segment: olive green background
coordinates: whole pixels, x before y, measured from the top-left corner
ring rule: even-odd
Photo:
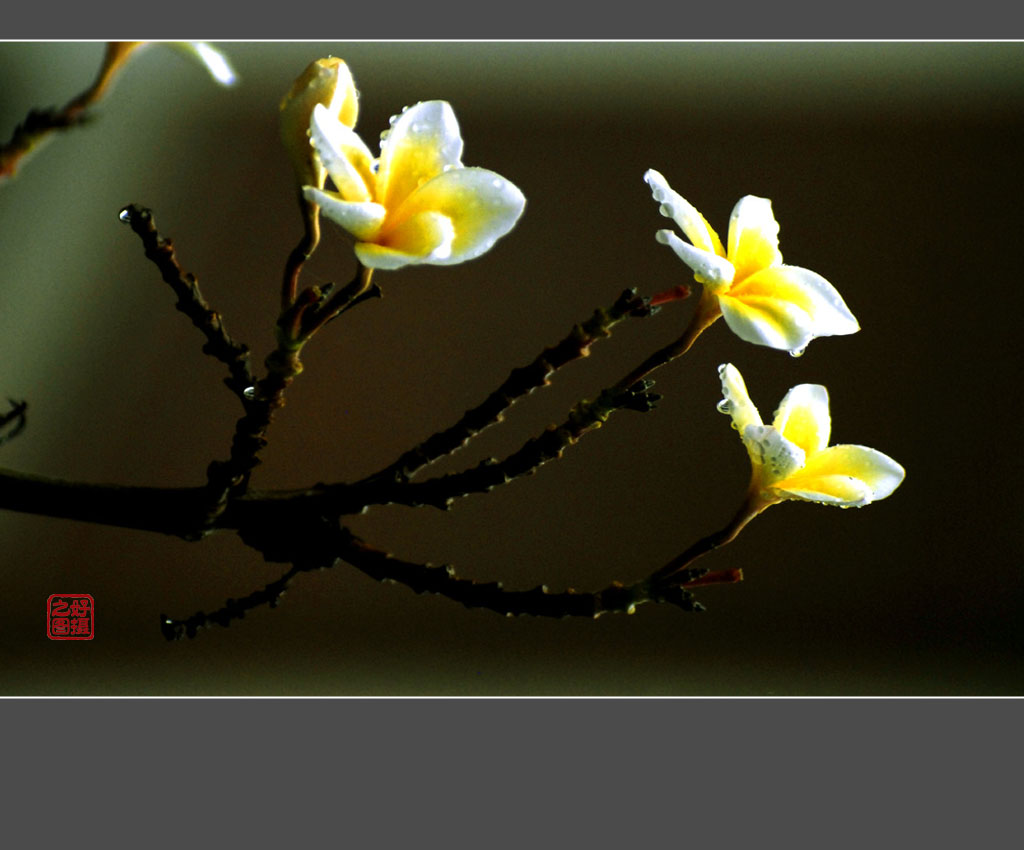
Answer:
[[[30,401],[29,429],[0,450],[2,466],[83,481],[182,486],[201,484],[207,463],[226,454],[238,407],[201,342],[116,212],[130,201],[148,205],[234,336],[267,354],[284,260],[302,232],[289,167],[276,134],[277,102],[310,60],[332,53],[349,61],[362,97],[358,129],[372,147],[391,114],[420,99],[451,101],[466,139],[464,162],[493,169],[517,184],[529,200],[521,223],[487,255],[465,265],[379,274],[385,295],[332,324],[310,346],[253,484],[267,489],[362,477],[457,418],[507,376],[629,285],[651,294],[691,277],[653,233],[665,225],[641,175],[653,166],[724,235],[732,205],[745,193],[772,198],[785,261],[823,273],[841,292],[863,327],[857,335],[816,340],[801,359],[741,342],[718,322],[683,359],[656,374],[662,405],[652,414],[620,413],[555,463],[490,495],[465,498],[450,511],[385,507],[351,520],[356,533],[406,559],[452,563],[465,575],[514,587],[594,588],[643,576],[731,517],[747,484],[748,458],[727,418],[716,412],[718,363],[734,362],[766,418],[792,384],[825,383],[832,398],[833,440],[877,447],[905,465],[908,479],[889,500],[849,512],[798,502],[774,507],[705,564],[745,569],[746,582],[699,593],[709,612],[695,617],[664,605],[592,621],[511,619],[375,582],[348,566],[300,577],[278,607],[174,645],[160,637],[158,615],[210,611],[280,575],[229,535],[197,543],[37,516],[0,514],[0,690],[6,694],[261,694],[1002,695],[1022,692],[1020,388],[1020,163],[1024,140],[1024,46],[1019,44],[607,43],[223,44],[242,81],[223,90],[174,50],[156,46],[136,55],[90,125],[51,141],[0,189],[0,394]],[[680,333],[693,302],[626,325],[511,411],[506,422],[436,469],[457,469],[512,450]],[[0,43],[0,135],[7,137],[31,107],[64,103],[91,81],[104,50],[101,44]],[[75,591],[97,599],[97,638],[86,643],[47,640],[45,598]],[[347,235],[325,222],[323,245],[308,266],[305,283],[347,282],[354,266]]]

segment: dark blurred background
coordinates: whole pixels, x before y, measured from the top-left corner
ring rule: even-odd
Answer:
[[[661,605],[595,621],[511,619],[375,582],[348,566],[300,577],[279,606],[174,645],[160,637],[158,615],[210,611],[280,575],[229,535],[197,543],[37,516],[0,513],[4,591],[0,606],[0,689],[7,694],[300,694],[1019,695],[1023,681],[1020,414],[1020,162],[1024,141],[1024,45],[990,43],[450,43],[223,44],[242,81],[224,90],[175,51],[155,46],[136,55],[90,126],[52,140],[0,192],[0,395],[30,401],[29,429],[0,451],[4,468],[83,481],[182,486],[201,484],[209,460],[225,456],[238,409],[201,342],[117,211],[132,201],[149,207],[233,335],[267,354],[284,260],[301,233],[290,169],[277,138],[277,103],[309,61],[333,53],[349,62],[362,95],[358,130],[372,147],[391,114],[420,99],[450,100],[466,139],[464,162],[491,168],[517,183],[529,200],[521,223],[486,256],[465,265],[379,274],[385,295],[333,324],[311,344],[253,483],[267,489],[362,477],[461,415],[507,376],[631,284],[650,294],[691,277],[653,233],[665,225],[641,175],[655,167],[725,235],[730,208],[745,193],[772,198],[786,261],[818,271],[836,285],[863,326],[857,335],[816,340],[801,359],[741,342],[719,321],[684,359],[656,374],[662,405],[652,414],[619,413],[555,464],[489,495],[466,498],[449,512],[388,507],[352,520],[356,533],[406,559],[452,563],[465,575],[514,587],[594,588],[643,576],[731,517],[746,487],[749,460],[727,418],[716,412],[718,363],[736,363],[766,418],[792,384],[826,383],[832,397],[833,441],[869,444],[903,463],[908,478],[890,499],[857,511],[790,502],[771,509],[705,565],[744,568],[745,583],[704,589],[700,617]],[[623,326],[438,472],[509,452],[679,333],[693,302]],[[0,135],[7,139],[31,107],[63,104],[91,82],[104,51],[101,43],[0,43]],[[91,593],[97,602],[97,638],[86,643],[47,640],[44,601],[56,592]],[[346,235],[328,223],[305,282],[347,281],[354,265]]]

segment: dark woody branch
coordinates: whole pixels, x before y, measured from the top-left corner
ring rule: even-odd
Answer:
[[[17,436],[25,429],[26,421],[27,401],[16,402],[12,399],[8,399],[11,409],[0,416],[0,446]]]
[[[316,485],[301,491],[249,491],[248,476],[257,464],[274,411],[283,405],[285,389],[303,369],[299,356],[305,341],[332,317],[376,294],[367,269],[360,269],[347,287],[302,290],[283,310],[277,324],[278,346],[266,360],[267,375],[257,381],[250,370],[249,349],[229,337],[219,316],[204,301],[194,276],[180,268],[170,241],[158,234],[150,210],[132,205],[120,215],[142,239],[146,252],[178,297],[177,306],[207,338],[203,351],[229,366],[227,384],[241,400],[246,413],[237,421],[229,460],[210,464],[207,486],[175,489],[78,484],[0,470],[0,508],[165,533],[193,541],[217,530],[232,530],[268,561],[291,564],[281,578],[211,614],[200,612],[181,621],[162,616],[162,630],[169,639],[194,636],[201,627],[229,624],[254,608],[275,605],[291,581],[301,572],[330,567],[343,560],[378,580],[403,583],[418,593],[438,593],[470,607],[485,608],[511,616],[592,617],[611,612],[631,612],[645,602],[670,603],[689,611],[703,610],[688,588],[740,580],[739,570],[714,573],[688,566],[691,560],[728,540],[720,535],[707,538],[647,578],[630,585],[615,583],[597,592],[504,589],[499,582],[477,582],[457,576],[452,568],[408,562],[367,544],[339,524],[342,516],[361,513],[371,505],[390,503],[447,507],[457,498],[486,491],[539,469],[621,409],[652,410],[658,399],[647,380],[617,384],[574,406],[564,423],[550,427],[502,460],[489,459],[470,469],[420,482],[410,480],[420,469],[459,448],[502,417],[517,400],[549,382],[554,371],[588,354],[590,346],[626,318],[647,316],[658,308],[632,290],[624,291],[611,307],[599,310],[529,364],[513,371],[502,385],[449,429],[439,432],[378,473],[353,484]],[[0,418],[0,430],[14,422],[8,438],[24,427],[23,403]],[[686,296],[685,287],[657,296],[656,304]]]
[[[643,381],[626,390],[615,388],[606,389],[593,401],[583,401],[577,404],[562,425],[550,427],[501,461],[489,459],[468,470],[420,482],[406,482],[373,478],[351,485],[334,485],[328,488],[328,500],[335,499],[337,511],[342,514],[358,513],[358,505],[397,504],[412,506],[428,505],[443,509],[448,508],[455,499],[474,493],[484,493],[522,476],[534,473],[540,466],[558,458],[587,432],[603,424],[615,410],[629,409],[645,412],[654,408],[660,396],[649,392],[650,382]]]
[[[249,347],[232,339],[225,330],[219,313],[211,309],[201,293],[195,276],[181,268],[176,257],[171,240],[165,238],[158,232],[150,210],[133,204],[122,209],[120,217],[142,240],[146,255],[158,268],[164,281],[172,288],[178,299],[176,305],[206,337],[207,341],[202,351],[227,365],[230,375],[224,382],[244,403],[246,390],[252,386],[253,380],[249,362],[250,352]]]
[[[0,147],[0,183],[6,178],[13,177],[27,156],[55,133],[85,124],[92,116],[90,108],[100,101],[109,88],[125,59],[136,47],[136,42],[109,42],[106,47],[105,56],[95,79],[89,87],[63,106],[31,110],[22,123],[17,126],[11,139]]]
[[[0,469],[0,509],[161,533],[188,539],[198,539],[203,536],[205,506],[208,493],[206,487],[186,488],[170,488],[125,486],[71,482]]]
[[[627,317],[647,317],[656,310],[634,288],[623,292],[610,308],[596,310],[588,320],[575,326],[561,342],[547,348],[530,364],[513,370],[506,380],[479,405],[467,411],[455,425],[434,435],[404,454],[389,466],[370,476],[359,484],[374,482],[406,482],[425,466],[457,450],[486,428],[501,421],[506,410],[518,400],[540,387],[549,385],[552,373],[571,362],[588,355],[590,346],[598,340],[609,336],[612,328]]]
[[[579,591],[571,588],[555,593],[544,584],[527,590],[508,590],[499,582],[479,582],[458,576],[452,566],[417,563],[398,558],[363,541],[346,528],[324,523],[316,530],[308,529],[304,539],[309,551],[278,579],[240,600],[230,599],[218,610],[209,614],[201,611],[181,620],[161,615],[161,628],[168,641],[195,637],[199,629],[217,625],[226,627],[252,609],[264,605],[275,608],[291,581],[302,572],[331,567],[340,561],[346,562],[378,581],[403,584],[418,594],[430,593],[444,596],[469,608],[482,608],[509,616],[531,616],[556,618],[577,617],[595,618],[608,613],[634,613],[637,607],[650,602],[671,604],[687,612],[700,612],[705,610],[686,585],[691,582],[693,586],[736,581],[734,573],[710,573],[705,569],[691,569],[676,575],[672,585],[656,586],[648,579],[627,586],[616,582],[596,592]]]
[[[176,620],[161,613],[161,630],[165,638],[170,641],[179,640],[183,638],[194,638],[200,629],[216,625],[227,627],[232,621],[244,618],[245,614],[252,609],[266,605],[271,608],[276,608],[294,577],[305,569],[301,567],[294,566],[283,575],[273,582],[241,599],[230,599],[218,610],[210,614],[200,611],[182,620]]]
[[[507,590],[498,582],[481,583],[457,576],[453,567],[446,565],[436,566],[405,561],[368,544],[343,528],[340,534],[340,557],[376,580],[402,583],[418,594],[429,593],[439,594],[472,608],[484,608],[507,616],[574,617],[580,616],[594,618],[606,613],[633,613],[638,606],[650,602],[667,602],[692,613],[705,610],[683,586],[687,578],[700,579],[708,570],[694,570],[673,586],[666,586],[655,595],[646,581],[624,586],[618,582],[594,593],[569,589],[552,593],[545,584],[528,590]]]

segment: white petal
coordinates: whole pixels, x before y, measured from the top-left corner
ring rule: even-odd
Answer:
[[[787,439],[772,426],[756,425],[748,425],[743,432],[744,441],[753,461],[762,467],[762,483],[767,486],[774,482],[785,478],[801,468],[804,464],[806,455],[803,449]]]
[[[718,411],[731,415],[733,427],[743,436],[748,426],[762,426],[762,420],[757,409],[751,400],[740,372],[731,364],[727,363],[719,366],[718,371],[722,388],[722,399],[718,406]]]
[[[777,265],[783,260],[778,247],[779,226],[774,217],[770,200],[749,195],[740,199],[735,206],[730,218],[727,256],[737,268],[737,279],[741,280],[761,269]]]
[[[214,79],[223,85],[231,85],[237,81],[237,76],[233,69],[224,55],[211,45],[206,42],[175,42],[171,45],[177,47],[197,59],[207,70]]]
[[[806,269],[787,265],[764,268],[747,277],[737,280],[720,300],[723,314],[730,327],[745,340],[795,352],[801,351],[815,337],[856,332],[859,326],[835,289],[821,276]]]
[[[723,316],[730,329],[744,341],[777,349],[801,351],[814,336],[809,330],[810,322],[808,314],[795,304],[778,299],[741,299],[733,297],[731,292],[719,295],[719,305]]]
[[[455,229],[450,219],[438,212],[424,211],[407,219],[402,226],[388,235],[387,244],[361,242],[356,244],[355,253],[360,262],[368,268],[395,269],[409,265],[442,263],[450,256],[455,235]]]
[[[811,331],[814,337],[852,334],[860,329],[859,324],[835,287],[823,277],[812,271],[799,267],[785,265],[778,268],[785,271],[790,279],[798,283],[813,299],[814,305],[811,311]]]
[[[805,466],[785,480],[777,481],[777,489],[795,498],[847,507],[859,507],[889,496],[903,481],[905,474],[903,467],[891,458],[877,450],[858,445],[840,444],[826,449],[808,458]]]
[[[660,209],[661,214],[674,220],[692,243],[699,248],[714,253],[720,253],[722,247],[718,237],[698,210],[670,187],[663,175],[650,168],[644,175],[644,180],[650,185],[653,198],[661,204]]]
[[[693,270],[699,281],[710,286],[713,291],[728,285],[732,281],[735,270],[730,262],[714,253],[704,250],[682,240],[671,230],[659,230],[656,234],[656,238],[659,243],[668,245],[684,263]]]
[[[418,103],[397,116],[391,129],[382,136],[378,175],[377,179],[382,192],[376,199],[390,209],[396,208],[417,188],[449,168],[460,168],[463,145],[457,120],[449,103],[437,100]]]
[[[863,507],[872,501],[872,489],[864,482],[852,477],[835,475],[811,477],[798,477],[792,481],[772,488],[776,494],[788,498],[841,507]]]
[[[323,214],[361,241],[372,239],[378,232],[387,212],[383,206],[370,202],[350,202],[342,199],[334,193],[322,191],[308,185],[303,192],[305,198],[321,206]]]
[[[475,258],[490,249],[496,241],[510,231],[522,213],[525,205],[525,199],[521,191],[510,181],[492,171],[481,168],[453,168],[428,181],[410,195],[404,204],[388,219],[399,223],[409,216],[425,211],[436,211],[450,219],[454,227],[455,236],[450,255],[444,258],[436,257],[428,262],[445,265],[459,263]]]
[[[827,448],[830,433],[830,424],[829,399],[827,390],[823,385],[807,384],[800,384],[789,390],[774,415],[773,427],[789,440],[802,448],[809,457]]]
[[[343,198],[348,201],[374,201],[372,181],[367,185],[373,156],[363,141],[354,131],[340,122],[337,116],[320,103],[314,109],[310,127],[311,141],[329,175]]]

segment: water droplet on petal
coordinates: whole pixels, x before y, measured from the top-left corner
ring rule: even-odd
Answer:
[[[255,386],[250,386],[244,389],[243,394],[247,399],[251,399],[255,398],[256,394],[256,390]]]
[[[796,358],[802,357],[806,350],[807,346],[806,344],[800,348],[794,349],[789,351],[790,356]]]
[[[123,223],[130,224],[131,220],[131,211],[129,207],[124,207],[126,208],[121,209],[118,215],[119,220]]]
[[[724,398],[718,402],[716,408],[720,413],[727,414],[731,413],[732,407],[730,400]]]

